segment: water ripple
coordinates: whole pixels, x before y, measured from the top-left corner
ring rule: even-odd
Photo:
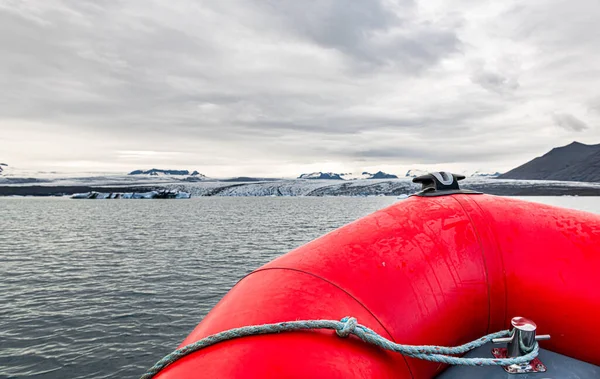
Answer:
[[[78,201],[48,198],[44,199],[0,199],[0,378],[136,378],[157,360],[177,346],[202,318],[239,279],[252,270],[280,255],[331,230],[393,202],[394,198],[207,198],[184,201]]]

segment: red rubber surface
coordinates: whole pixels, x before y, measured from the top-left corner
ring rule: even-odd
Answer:
[[[600,329],[594,326],[600,316],[600,217],[592,214],[488,195],[454,195],[430,198],[412,197],[332,232],[269,263],[240,281],[214,308],[181,345],[187,344],[221,331],[240,326],[303,319],[339,319],[350,315],[382,335],[399,343],[414,344],[458,345],[497,330],[508,328],[511,316],[522,316],[535,320],[541,333],[552,335],[552,340],[543,343],[547,349],[600,365]],[[223,343],[193,354],[163,370],[160,378],[432,378],[444,369],[444,365],[416,360],[385,352],[356,340],[339,338],[331,331],[316,331],[249,337]]]

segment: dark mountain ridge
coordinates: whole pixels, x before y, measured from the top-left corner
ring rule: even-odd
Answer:
[[[189,170],[172,170],[158,169],[154,168],[149,170],[134,170],[127,175],[148,175],[152,176],[165,175],[190,176],[204,176],[197,171],[190,172]]]
[[[398,176],[393,174],[388,174],[381,171],[379,171],[374,174],[371,174],[367,172],[363,172],[363,175],[370,175],[372,176],[368,179],[398,179]]]
[[[398,176],[379,171],[374,174],[365,171],[358,175],[350,173],[343,173],[321,172],[317,172],[301,174],[297,179],[317,179],[340,180],[370,179],[398,179]]]
[[[600,144],[592,145],[588,145],[581,143],[575,141],[568,145],[552,149],[551,151],[499,176],[500,179],[547,180],[570,181],[595,182],[600,182]]]

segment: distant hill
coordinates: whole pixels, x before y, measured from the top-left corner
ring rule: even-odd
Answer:
[[[455,173],[464,175],[467,177],[490,177],[488,178],[498,177],[502,173],[495,171],[488,171],[478,170],[473,172],[464,171],[460,172],[455,172]],[[428,174],[429,173],[435,171],[435,170],[430,171],[426,170],[415,169],[411,169],[406,172],[405,177],[411,177],[413,178]]]
[[[371,176],[367,179],[398,179],[398,176],[393,174],[388,174],[381,171],[376,172],[378,173],[372,174],[371,174],[367,172],[363,172],[363,175],[369,175]]]
[[[339,180],[343,180],[340,175],[340,174],[328,172],[329,173],[318,172],[314,172],[312,173],[308,173],[302,174],[297,178],[300,179],[326,179]]]
[[[196,171],[191,172],[187,170],[170,170],[158,169],[154,168],[149,170],[134,170],[127,175],[137,175],[160,176],[184,176],[201,177],[205,176]]]
[[[381,171],[374,174],[367,172],[362,172],[361,174],[345,173],[337,173],[327,172],[325,173],[321,172],[317,172],[301,174],[297,179],[318,179],[341,180],[370,179],[397,179],[398,177],[392,174],[388,174]]]
[[[4,163],[0,163],[0,173],[1,175],[4,170],[4,167],[7,167],[8,165]]]
[[[429,171],[416,169],[411,169],[406,172],[405,177],[410,177],[415,178],[420,176],[425,175],[429,173]]]
[[[551,151],[499,176],[498,178],[505,179],[555,180],[566,181],[600,182],[600,144],[592,145],[588,145],[577,142],[574,142],[568,145],[552,149]]]
[[[474,177],[491,177],[489,178],[497,177],[501,175],[501,173],[497,171],[493,172],[479,171],[475,171],[469,176]]]

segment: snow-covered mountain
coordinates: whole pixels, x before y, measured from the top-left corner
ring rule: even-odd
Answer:
[[[321,179],[344,180],[374,179],[397,179],[398,177],[392,174],[388,174],[381,171],[374,174],[367,172],[363,172],[359,174],[349,173],[316,172],[310,173],[301,174],[297,179]]]
[[[297,178],[300,179],[326,179],[343,180],[340,174],[329,172],[325,173],[321,172],[314,172],[312,173],[308,173],[302,174]]]
[[[411,169],[406,172],[405,177],[409,177],[414,178],[424,175],[428,174],[430,171],[423,170],[417,169]]]
[[[356,173],[358,174],[352,173],[345,173],[339,174],[340,178],[343,180],[353,180],[366,179],[370,179],[371,174],[370,174],[366,172],[361,172],[363,173]]]
[[[457,174],[461,174],[467,177],[486,177],[493,178],[497,177],[502,174],[499,172],[480,170],[472,172],[468,171],[458,171],[460,172],[447,171]],[[405,175],[405,177],[409,177],[413,178],[425,175],[431,172],[435,172],[437,170],[431,170],[409,169]]]
[[[472,177],[497,177],[501,175],[501,173],[496,171],[497,172],[489,171],[484,171],[478,170],[469,175]]]
[[[0,163],[0,177],[4,177],[5,178],[10,177],[14,177],[25,176],[27,173],[17,169],[17,168],[13,166],[9,166],[8,164],[4,163]]]
[[[186,179],[199,180],[206,178],[206,176],[202,174],[195,170],[192,173],[188,170],[180,170],[160,169],[152,168],[154,169],[144,170],[139,169],[131,172],[127,175],[142,176],[158,176],[181,177],[186,177]]]
[[[379,171],[374,174],[366,173],[368,172],[363,172],[363,174],[367,174],[371,176],[367,179],[398,179],[398,176],[394,175],[395,174],[390,174],[380,171]]]

